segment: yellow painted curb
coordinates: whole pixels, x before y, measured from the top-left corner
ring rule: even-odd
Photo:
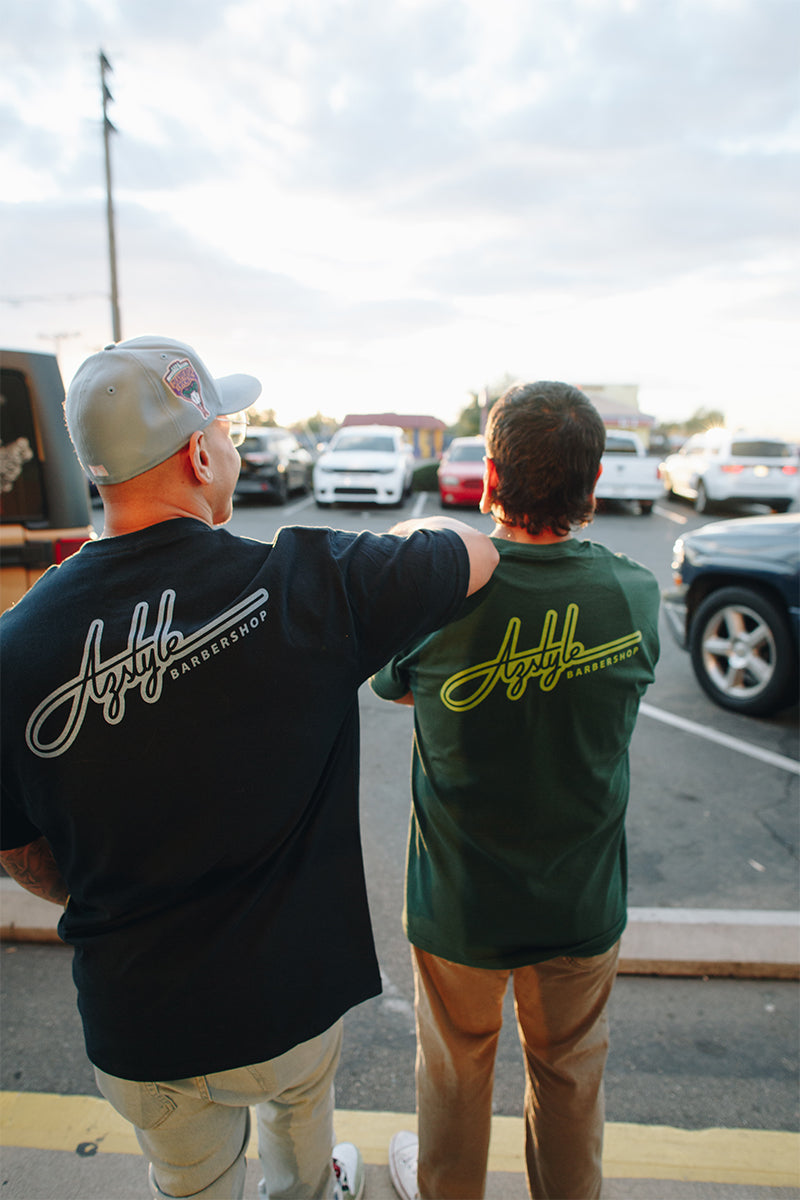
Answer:
[[[800,1134],[740,1129],[684,1130],[672,1127],[610,1123],[606,1124],[603,1166],[606,1178],[633,1178],[734,1184],[776,1188],[800,1186]],[[140,1154],[132,1127],[101,1098],[34,1093],[0,1092],[0,1145],[56,1151]],[[336,1139],[356,1142],[369,1165],[387,1164],[389,1139],[400,1129],[416,1130],[415,1114],[336,1110]],[[494,1117],[488,1169],[492,1172],[524,1172],[524,1125],[520,1118]],[[254,1157],[257,1152],[255,1129],[247,1151]]]

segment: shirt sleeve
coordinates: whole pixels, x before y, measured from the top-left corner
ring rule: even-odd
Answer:
[[[466,597],[469,580],[469,556],[462,539],[452,530],[417,530],[408,537],[362,534],[356,539],[357,549],[345,568],[348,594],[358,625],[366,677],[374,673],[402,649],[444,625],[454,617]]]
[[[392,701],[402,699],[411,689],[411,683],[410,674],[407,668],[409,654],[405,651],[393,659],[370,678],[369,683],[371,688],[380,698]]]

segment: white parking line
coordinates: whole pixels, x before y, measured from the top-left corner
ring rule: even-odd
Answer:
[[[777,767],[788,772],[800,775],[800,762],[779,754],[766,750],[684,718],[661,710],[643,702],[640,706],[640,713],[694,735],[724,746],[729,749]]]
[[[291,515],[295,513],[311,507],[314,503],[313,495],[305,495],[298,500],[284,506],[283,511],[285,515]]]
[[[421,515],[426,503],[427,497],[427,493],[423,491],[418,494],[412,510],[412,519],[418,519]]]
[[[656,514],[665,518],[677,524],[684,525],[688,522],[688,517],[665,508],[659,504],[655,504],[653,510]]]

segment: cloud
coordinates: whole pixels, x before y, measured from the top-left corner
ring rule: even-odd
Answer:
[[[727,356],[732,377],[742,373],[741,354],[769,328],[770,358],[792,377],[782,312],[797,310],[791,278],[800,258],[796,221],[800,140],[794,48],[800,40],[800,6],[791,0],[450,0],[197,0],[186,23],[186,6],[171,0],[30,0],[11,7],[0,36],[0,169],[6,182],[3,309],[17,337],[79,327],[88,342],[108,340],[108,283],[98,51],[102,45],[111,63],[112,154],[123,327],[130,334],[159,326],[191,342],[207,338],[225,357],[241,345],[262,347],[281,378],[308,374],[315,400],[326,363],[345,389],[348,365],[367,391],[376,372],[416,380],[488,372],[525,370],[530,324],[546,325],[558,368],[580,354],[580,375],[657,376],[676,388],[707,369],[702,339],[689,329],[704,330],[720,371],[720,345],[743,348]],[[677,354],[649,330],[682,329],[686,353]],[[648,318],[648,335],[634,333],[638,313]],[[11,306],[6,297],[50,297]]]

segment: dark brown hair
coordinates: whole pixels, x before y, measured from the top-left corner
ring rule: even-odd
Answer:
[[[542,381],[511,386],[499,399],[490,411],[486,432],[487,456],[494,461],[499,476],[492,500],[503,511],[495,516],[500,523],[520,526],[535,536],[548,530],[559,536],[566,536],[570,531],[591,521],[594,511],[593,490],[605,444],[605,428],[599,413],[584,394],[573,386],[559,382]]]

